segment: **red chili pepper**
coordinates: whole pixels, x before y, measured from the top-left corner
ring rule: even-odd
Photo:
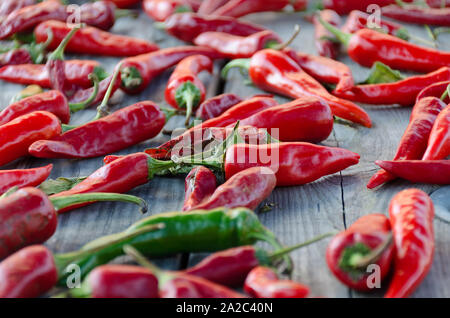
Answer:
[[[354,10],[350,12],[350,13],[344,25],[341,29],[343,32],[352,34],[362,29],[372,27],[376,27],[373,25],[369,25],[370,15],[364,12],[358,10]],[[403,29],[406,31],[403,26],[397,23],[381,19],[376,22],[380,24],[375,26],[384,30],[389,34],[396,36],[398,31]]]
[[[412,4],[405,4],[401,6],[395,5],[390,5],[382,8],[382,13],[384,16],[408,23],[414,23],[422,25],[424,24],[431,25],[450,26],[450,8],[433,8],[420,6]]]
[[[178,47],[163,49],[158,51],[124,59],[123,62],[121,71],[122,87],[127,93],[137,93],[142,91],[154,78],[162,73],[169,68],[175,65],[185,58],[194,55],[203,55],[212,58],[219,58],[218,54],[214,51],[208,48],[203,47],[185,46]]]
[[[112,2],[119,8],[128,8],[134,6],[134,5],[139,3],[142,0],[110,0],[110,2]]]
[[[147,41],[130,37],[114,34],[92,27],[84,27],[77,32],[67,44],[66,52],[95,55],[116,56],[132,56],[152,52],[159,49],[157,45]],[[51,30],[54,38],[47,48],[55,49],[69,33],[71,29],[65,22],[52,20],[41,23],[35,28],[34,33],[37,43],[42,43],[48,40],[48,31]]]
[[[31,298],[40,296],[51,289],[56,284],[58,277],[58,273],[52,253],[44,246],[35,245],[23,249],[12,255],[0,263],[0,294],[0,298]]]
[[[315,30],[315,44],[318,54],[321,56],[327,57],[331,59],[335,59],[339,56],[340,45],[331,39],[335,38],[318,20],[315,16],[313,19]],[[318,13],[322,19],[333,25],[338,28],[341,23],[341,19],[339,15],[335,11],[331,10],[323,10]]]
[[[51,85],[48,73],[44,65],[32,64],[24,64],[22,65],[10,65],[0,68],[0,79],[10,82],[27,85],[38,85],[44,88],[50,88]],[[71,85],[84,88],[88,88],[92,86],[92,82],[89,76],[92,73],[102,75],[104,72],[97,61],[85,60],[70,60],[65,62],[65,73],[67,82]],[[103,76],[98,76],[101,80]]]
[[[390,223],[388,218],[382,214],[369,214],[360,218],[347,229],[334,237],[327,247],[326,258],[328,266],[331,271],[342,283],[351,288],[361,291],[368,291],[372,289],[368,283],[372,272],[367,271],[368,264],[375,264],[379,266],[380,281],[386,278],[390,271],[392,260],[394,256],[394,245],[390,234],[391,228]]]
[[[374,4],[382,7],[388,5],[392,4],[396,2],[395,0],[348,0],[344,1],[340,0],[321,0],[322,7],[326,9],[330,9],[336,11],[338,14],[343,15],[348,13],[354,10],[366,11],[369,6]]]
[[[202,202],[210,197],[214,192],[217,186],[217,181],[215,176],[213,172],[207,168],[202,166],[198,166],[193,168],[187,176],[185,180],[185,197],[183,206],[182,211],[188,211],[193,210],[195,206],[199,205]]]
[[[370,67],[376,62],[381,62],[395,69],[402,69],[420,72],[432,72],[444,66],[450,66],[450,53],[423,47],[413,44],[393,36],[368,29],[362,29],[353,34],[345,33],[322,20],[318,18],[330,32],[334,34],[338,40],[346,46],[348,54],[352,60],[363,66]]]
[[[422,160],[438,160],[447,158],[450,154],[450,103],[438,115],[431,131],[426,150]]]
[[[234,208],[239,207],[246,207],[252,210],[256,209],[262,201],[266,199],[272,192],[276,185],[277,181],[274,173],[271,169],[263,167],[253,167],[237,173],[230,178],[223,184],[217,188],[209,198],[206,198],[200,203],[190,209],[200,210],[204,209],[207,210],[220,207]]]
[[[448,86],[450,85],[450,81],[444,81],[442,82],[438,82],[430,85],[426,87],[418,94],[416,99],[416,103],[421,99],[427,97],[435,97],[440,98],[445,91]],[[446,103],[450,103],[450,96],[447,95],[443,100]]]
[[[198,0],[144,0],[142,4],[143,8],[145,12],[148,16],[156,21],[164,21],[172,15],[176,13],[181,12],[191,11],[196,12],[204,1]]]
[[[193,13],[179,13],[171,16],[164,22],[165,28],[167,32],[181,40],[188,42],[192,42],[196,37],[202,33],[213,31],[218,32],[222,32],[240,36],[248,36],[252,34],[266,30],[264,27],[230,17],[210,16],[204,16]]]
[[[333,94],[342,98],[361,103],[381,105],[399,104],[403,106],[410,106],[415,103],[417,95],[425,88],[434,83],[443,81],[450,80],[450,67],[443,67],[435,71],[425,75],[412,76],[403,80],[392,83],[357,85],[347,91],[341,92],[334,91]]]
[[[247,36],[239,36],[221,32],[203,32],[192,41],[197,45],[208,47],[223,55],[225,57],[229,59],[246,58],[250,57],[260,50],[274,46],[279,46],[282,41],[273,31],[266,30]]]
[[[114,24],[117,18],[124,16],[134,15],[131,11],[123,10],[118,10],[116,6],[113,1],[96,1],[92,3],[84,3],[79,7],[80,11],[80,22],[95,27],[105,30],[109,30]],[[48,20],[52,20],[52,18],[49,18],[38,22],[42,22]],[[65,21],[65,19],[61,21]]]
[[[259,266],[250,271],[245,281],[244,288],[245,292],[256,298],[305,298],[309,293],[309,288],[299,283],[288,280],[280,280],[276,272],[267,267]]]
[[[224,5],[229,1],[227,0],[203,0],[199,8],[198,13],[204,15],[209,15],[215,11],[215,10]]]
[[[393,175],[411,182],[417,183],[440,184],[445,185],[450,184],[450,160],[405,160],[401,161],[375,161],[376,164]]]
[[[34,5],[36,1],[34,0],[3,0],[0,4],[0,21],[4,19],[11,13],[27,6]]]
[[[10,65],[31,64],[33,62],[30,53],[25,49],[14,49],[12,50],[2,54],[0,54],[0,67],[2,67],[8,65]]]
[[[49,164],[47,166],[29,169],[5,170],[0,170],[0,195],[15,187],[21,188],[25,187],[36,186],[42,183],[50,175],[53,165]]]
[[[42,111],[39,111],[21,116],[4,125],[0,126],[0,166],[3,165],[28,154],[28,147],[37,140],[48,139],[58,135],[61,133],[61,127],[59,119],[54,115],[48,112]]]
[[[165,99],[172,107],[179,109],[186,109],[186,119],[185,124],[188,125],[194,109],[205,100],[206,89],[202,81],[198,78],[198,74],[205,70],[212,74],[213,68],[213,62],[209,57],[202,55],[192,55],[181,60],[170,77],[165,92]]]
[[[394,268],[393,277],[385,297],[388,298],[402,298],[407,297],[412,294],[426,276],[432,264],[434,252],[434,231],[433,227],[434,209],[433,203],[427,194],[420,190],[416,189],[408,189],[399,193],[390,201],[389,212],[396,251],[394,262]]]
[[[216,9],[211,15],[222,16],[226,16],[238,18],[252,13],[272,11],[281,11],[291,4],[298,10],[302,10],[306,9],[307,4],[307,0],[268,0],[264,1],[256,0],[229,0],[222,6]]]
[[[242,102],[242,99],[238,96],[234,94],[230,93],[219,95],[211,98],[203,102],[198,108],[196,113],[196,117],[202,120],[206,120],[217,117],[219,116],[232,107]]]
[[[223,70],[223,76],[225,76],[231,67],[239,67],[248,69],[250,78],[255,85],[264,90],[295,98],[301,98],[309,96],[319,97],[329,103],[331,109],[334,115],[353,122],[361,124],[367,127],[371,127],[371,121],[369,116],[362,108],[351,102],[332,96],[321,84],[304,72],[296,62],[283,52],[270,49],[266,49],[258,52],[249,60],[235,60],[229,63]]]
[[[420,160],[424,154],[427,147],[427,143],[434,123],[441,110],[444,109],[445,105],[441,100],[432,97],[428,97],[419,101],[414,107],[411,115],[409,124],[400,142],[393,160]],[[370,179],[367,186],[370,190],[396,178],[384,170],[380,170]]]

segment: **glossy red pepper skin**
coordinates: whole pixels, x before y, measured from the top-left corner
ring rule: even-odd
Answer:
[[[368,23],[369,21],[370,15],[364,12],[358,10],[354,10],[350,12],[350,13],[344,25],[341,30],[344,32],[352,34],[360,30],[368,27]],[[397,23],[385,20],[381,20],[376,21],[379,22],[379,26],[389,34],[396,36],[397,31],[403,28],[403,26]]]
[[[22,65],[10,65],[0,68],[0,79],[6,81],[19,84],[30,85],[38,85],[44,88],[51,88],[50,80],[45,65],[35,64],[24,64]],[[70,60],[65,62],[66,81],[70,84],[84,88],[88,88],[92,86],[92,82],[88,76],[95,71],[95,67],[99,67],[99,63],[97,61],[83,60]]]
[[[65,52],[72,53],[111,56],[120,56],[125,57],[148,53],[158,50],[160,48],[155,44],[147,41],[126,36],[118,35],[110,33],[94,27],[87,26],[77,31],[71,39],[66,47]],[[48,35],[48,30],[52,30],[53,40],[47,48],[51,50],[56,49],[61,42],[72,29],[67,23],[59,21],[51,20],[40,23],[35,29],[34,33],[37,43],[46,43]]]
[[[264,1],[256,0],[229,0],[222,6],[218,8],[210,14],[220,16],[226,16],[238,18],[246,15],[259,12],[276,11],[280,11],[290,5],[295,3],[295,8],[298,10],[306,9],[307,1],[303,0],[297,0],[293,1],[289,0],[268,0]]]
[[[4,125],[0,126],[0,166],[19,158],[28,154],[28,149],[31,144],[37,140],[48,139],[58,136],[61,132],[61,127],[59,119],[54,115],[48,112],[42,111],[38,111],[21,116]]]
[[[128,93],[138,93],[145,89],[152,79],[159,75],[169,68],[175,65],[185,58],[194,55],[204,55],[211,58],[215,58],[219,57],[216,52],[208,48],[203,47],[185,46],[181,46],[179,47],[164,49],[155,52],[134,56],[136,57],[130,57],[123,60],[122,69],[122,88]],[[137,70],[140,78],[139,83],[128,85],[125,83],[124,72],[131,69]]]
[[[8,65],[12,65],[29,64],[33,63],[30,53],[25,49],[19,49],[13,49],[5,53],[1,54],[0,55],[0,67],[2,67]]]
[[[404,22],[411,23],[444,26],[450,26],[450,8],[425,8],[421,6],[410,4],[406,4],[401,7],[397,5],[393,5],[387,6],[382,8],[382,14],[387,17]]]
[[[144,0],[142,4],[143,9],[148,16],[156,21],[160,22],[164,21],[172,15],[180,11],[177,10],[185,10],[192,11],[196,12],[199,8],[202,1],[196,0]]]
[[[433,261],[435,243],[433,226],[434,212],[434,208],[433,203],[427,194],[420,190],[416,189],[408,189],[399,193],[391,200],[389,208],[389,213],[396,251],[394,263],[394,270],[392,280],[384,298],[405,298],[412,294],[420,284],[427,274]]]
[[[336,11],[339,15],[343,15],[348,13],[354,10],[366,11],[369,5],[375,4],[382,7],[388,5],[395,3],[395,0],[348,0],[344,1],[340,0],[322,0],[323,8],[330,9]]]
[[[345,261],[343,257],[346,252],[350,252],[352,248],[358,248],[362,245],[367,249],[367,253],[377,248],[387,240],[391,230],[390,221],[384,214],[369,214],[360,218],[347,229],[335,236],[329,244],[326,251],[326,260],[330,270],[342,283],[351,288],[360,291],[370,291],[371,289],[368,284],[368,278],[372,273],[368,272],[364,269],[358,270],[349,268],[344,262]],[[391,270],[391,264],[395,253],[394,244],[390,243],[386,248],[374,264],[378,265],[380,270],[380,281],[384,280]],[[357,254],[363,256],[362,251],[356,250],[351,255]]]
[[[89,297],[96,298],[159,298],[158,289],[158,281],[151,271],[145,268],[137,266],[111,264],[113,265],[105,265],[95,268],[89,275],[87,279],[88,286],[90,293]]]
[[[245,281],[244,288],[245,292],[256,298],[305,298],[309,293],[309,288],[299,283],[288,280],[280,280],[276,272],[269,268],[262,266],[258,266],[250,271]]]
[[[382,168],[392,174],[400,178],[416,183],[421,183],[447,185],[450,184],[450,160],[404,160],[402,161],[376,161],[375,163]]]
[[[33,245],[25,248],[8,257],[0,263],[0,280],[3,284],[0,284],[0,298],[31,298],[40,296],[51,289],[56,285],[58,275],[53,255],[46,247],[39,245]]]
[[[347,91],[341,92],[334,91],[333,94],[342,98],[361,103],[380,105],[385,105],[398,104],[402,106],[410,106],[415,104],[417,95],[425,88],[434,83],[449,80],[450,78],[450,67],[443,67],[429,74],[414,76],[392,83],[357,85]]]
[[[219,8],[226,4],[229,1],[227,0],[203,0],[198,10],[198,13],[204,15],[209,15]]]
[[[0,21],[6,18],[9,14],[22,8],[28,6],[35,4],[36,0],[3,0],[0,4]]]
[[[427,147],[427,143],[434,123],[439,114],[445,106],[443,102],[436,98],[428,97],[419,101],[414,107],[410,118],[410,122],[402,137],[393,160],[416,160],[421,159],[424,154]],[[396,178],[384,170],[380,170],[370,179],[367,186],[370,190]]]
[[[218,187],[210,197],[193,208],[197,210],[206,209],[206,210],[221,207],[233,208],[240,207],[246,207],[254,211],[259,205],[264,200],[271,194],[275,187],[277,182],[277,179],[274,173],[271,169],[263,167],[253,167],[237,173],[227,180],[225,183]]]
[[[354,85],[354,78],[351,69],[345,64],[335,60],[320,56],[317,56],[295,51],[291,49],[285,49],[284,52],[295,61],[296,61],[303,70],[312,77],[320,82],[336,84],[336,91],[345,91],[351,89]]]
[[[447,158],[450,154],[450,108],[449,104],[441,111],[437,117],[430,134],[427,147],[422,160],[439,160]]]
[[[217,186],[217,181],[215,176],[213,172],[209,169],[203,166],[198,166],[193,168],[187,176],[185,180],[185,197],[183,206],[182,211],[188,211],[193,210],[195,206],[199,205],[203,201],[208,199],[214,192]]]
[[[0,195],[6,192],[13,187],[17,187],[19,188],[37,186],[47,179],[51,172],[53,166],[54,165],[50,164],[42,167],[27,169],[5,170],[0,170]]]
[[[441,82],[438,82],[430,85],[426,87],[418,94],[416,99],[416,103],[421,99],[427,97],[434,97],[441,98],[446,89],[450,84],[450,81],[445,81]],[[446,96],[443,101],[448,104],[449,102],[450,104],[450,96]]]
[[[300,98],[308,96],[312,96],[322,98],[329,104],[333,114],[344,119],[360,124],[366,127],[371,127],[371,121],[369,116],[362,108],[351,102],[333,96],[318,82],[302,70],[298,64],[287,55],[275,50],[267,49],[258,52],[251,58],[249,72],[250,77],[254,84],[264,90],[287,96],[293,98]]]
[[[326,175],[332,174],[342,170],[359,162],[359,155],[348,150],[344,149],[321,146],[302,142],[283,142],[283,143],[263,145],[254,145],[240,144],[231,146],[226,153],[224,167],[226,179],[230,178],[234,175],[239,172],[255,166],[271,168],[276,174],[277,180],[277,186],[288,186],[306,184],[314,181]]]
[[[50,91],[28,97],[9,105],[0,112],[0,125],[5,124],[19,117],[35,111],[46,111],[52,113],[60,119],[62,123],[67,124],[70,119],[70,111],[67,100],[63,94],[55,90]]]
[[[274,134],[276,129],[278,129],[278,134],[273,136],[277,139],[283,141],[304,141],[316,143],[327,139],[331,133],[333,128],[333,116],[330,108],[326,102],[316,97],[307,97],[297,99],[287,104],[275,106],[265,109],[240,121],[241,125],[267,129],[269,133]]]
[[[165,115],[154,102],[144,101],[119,110],[110,115],[78,127],[66,132],[65,133],[50,140],[41,140],[32,144],[29,149],[29,153],[35,157],[44,158],[87,158],[105,155],[128,147],[154,137],[159,134],[165,124]]]
[[[55,233],[58,221],[56,211],[52,203],[46,195],[41,191],[35,188],[28,187],[19,190],[4,198],[0,199],[0,220],[2,225],[0,229],[0,237],[2,244],[0,247],[0,259],[1,259],[28,245],[44,243]]]
[[[234,94],[230,93],[226,93],[211,98],[203,102],[198,108],[196,112],[196,118],[198,118],[205,121],[209,119],[214,118],[219,116],[232,107],[242,102],[242,99],[238,96]]]
[[[187,42],[192,42],[196,37],[202,33],[211,31],[218,32],[222,32],[240,36],[247,36],[258,32],[265,31],[264,27],[240,20],[231,17],[209,16],[205,16],[192,13],[180,13],[170,16],[165,22],[165,28],[168,33],[178,38]]]
[[[340,47],[339,43],[334,42],[326,38],[335,38],[314,16],[313,21],[315,29],[315,44],[317,51],[320,56],[327,57],[331,59],[336,59],[339,54]],[[339,15],[335,11],[331,10],[323,10],[318,13],[322,19],[326,21],[335,27],[339,27],[341,23],[341,19]]]

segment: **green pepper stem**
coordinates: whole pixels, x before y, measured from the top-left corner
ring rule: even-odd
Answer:
[[[114,13],[115,20],[125,17],[129,17],[136,18],[139,16],[139,11],[135,10],[123,9],[116,9]]]
[[[280,250],[284,249],[283,245],[277,240],[273,233],[267,230],[265,233],[253,233],[249,236],[258,240],[269,243],[271,245],[276,248]],[[288,254],[289,253],[285,253],[282,257],[285,261],[286,265],[286,272],[291,273],[293,269],[293,264],[292,260]]]
[[[164,113],[166,120],[166,124],[173,116],[178,115],[185,115],[186,113],[186,112],[176,109],[171,109],[164,107],[160,107],[160,110]]]
[[[300,25],[296,24],[294,28],[294,32],[291,36],[286,42],[279,44],[273,46],[269,44],[269,47],[267,48],[271,48],[275,50],[282,50],[286,48],[290,45],[292,44],[292,43],[297,37],[300,33],[301,30]]]
[[[387,237],[378,247],[373,250],[368,254],[364,256],[352,257],[349,261],[349,265],[357,269],[363,269],[367,268],[367,266],[374,263],[378,260],[388,247],[388,246],[392,244],[393,240],[393,236],[391,231]]]
[[[251,59],[236,59],[231,61],[223,68],[223,69],[221,73],[222,78],[225,79],[226,79],[231,68],[239,68],[242,70],[248,71],[250,68]]]
[[[131,90],[139,88],[142,85],[143,81],[142,77],[139,71],[136,67],[124,67],[121,71],[121,77],[122,85],[126,88]]]
[[[352,34],[346,33],[337,28],[324,20],[323,19],[320,15],[316,15],[320,23],[340,41],[338,42],[340,42],[346,46],[347,46],[352,36]]]
[[[201,92],[199,88],[191,81],[187,81],[182,84],[176,89],[174,97],[178,107],[182,108],[186,108],[186,115],[185,126],[188,126],[194,107],[197,107],[201,100]]]
[[[53,197],[49,198],[57,211],[67,207],[75,205],[89,202],[104,201],[117,201],[133,203],[139,205],[141,213],[147,213],[148,207],[146,201],[138,197],[130,195],[113,193],[84,193],[80,194],[65,196]]]
[[[123,248],[125,254],[132,257],[138,264],[150,270],[154,275],[158,277],[161,276],[161,275],[163,271],[149,261],[147,259],[144,255],[140,253],[137,249],[130,245],[125,245]]]
[[[450,83],[446,88],[444,92],[440,98],[443,101],[448,97],[450,96]]]
[[[108,115],[108,109],[107,105],[112,93],[113,89],[116,84],[115,83],[120,72],[120,67],[121,69],[122,62],[117,65],[115,70],[112,76],[111,81],[106,92],[104,97],[101,103],[97,108],[97,113],[94,119],[95,120],[97,120],[103,117]]]
[[[72,28],[72,29],[65,37],[61,42],[57,48],[52,52],[48,58],[48,60],[64,60],[64,51],[67,45],[73,36],[73,35],[82,27],[78,25]]]
[[[90,75],[89,73],[89,79],[93,82],[94,88],[92,94],[84,101],[77,103],[69,103],[69,107],[71,112],[76,112],[84,109],[88,106],[94,101],[98,94],[99,90],[99,80],[97,76],[95,73],[91,73]]]
[[[155,159],[150,156],[149,155],[147,160],[148,172],[148,180],[152,180],[155,175],[160,173],[165,170],[168,170],[177,166],[178,164],[179,163],[169,160],[171,161],[166,161]]]

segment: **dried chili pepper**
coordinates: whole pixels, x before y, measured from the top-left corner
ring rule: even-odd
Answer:
[[[214,11],[228,2],[228,0],[203,0],[198,10],[198,13],[204,15],[209,15],[214,12]]]
[[[381,282],[387,275],[390,272],[392,260],[394,256],[394,246],[390,232],[391,228],[390,223],[388,218],[382,214],[370,214],[362,217],[352,224],[349,228],[335,236],[329,244],[326,253],[326,259],[328,266],[331,271],[342,283],[351,288],[361,291],[367,291],[371,290],[369,278],[372,272],[367,270],[368,265],[375,264],[379,266],[379,278]]]
[[[142,4],[143,8],[145,12],[148,16],[156,21],[160,22],[164,21],[172,15],[176,13],[183,12],[187,12],[191,11],[196,12],[204,1],[198,0],[144,0]]]
[[[209,16],[205,16],[193,13],[180,13],[170,16],[164,23],[165,31],[181,40],[188,42],[192,42],[196,37],[202,33],[211,31],[227,33],[240,36],[248,36],[255,33],[266,30],[264,27],[240,20],[231,17]]]
[[[333,91],[333,94],[342,98],[361,103],[381,105],[399,104],[403,106],[409,106],[414,105],[417,95],[425,88],[434,83],[443,81],[450,80],[450,67],[443,67],[435,71],[424,75],[414,76],[392,83],[357,85],[346,91],[342,92]]]
[[[206,120],[217,117],[235,105],[239,104],[243,100],[238,96],[231,93],[226,93],[211,98],[203,102],[198,108],[196,112],[196,118],[207,121]]]
[[[412,4],[403,4],[402,6],[396,5],[392,5],[386,6],[382,8],[382,14],[387,17],[404,22],[418,24],[422,25],[426,24],[429,25],[450,26],[450,8],[433,8],[420,6]]]
[[[185,58],[194,55],[203,55],[212,58],[220,57],[215,51],[205,47],[183,46],[164,49],[158,51],[124,59],[123,62],[121,71],[122,87],[127,93],[137,93],[142,91],[153,79],[155,77],[159,75],[169,68],[175,65]]]
[[[320,56],[327,57],[331,59],[335,59],[339,56],[340,45],[333,39],[334,37],[319,21],[315,16],[313,19],[315,30],[315,44],[317,51]],[[338,28],[341,23],[341,18],[335,11],[331,10],[323,10],[318,13],[322,19],[334,26]]]
[[[202,55],[192,55],[181,60],[170,77],[165,90],[165,99],[172,107],[180,109],[186,109],[186,116],[185,125],[188,126],[193,111],[198,105],[204,101],[206,93],[206,88],[197,75],[203,71],[207,71],[212,74],[213,68],[213,62],[209,57]]]
[[[362,29],[353,34],[345,33],[318,17],[319,21],[332,33],[335,35],[338,40],[346,46],[348,54],[352,60],[363,66],[370,67],[376,62],[381,62],[395,69],[403,69],[420,72],[432,72],[444,66],[450,66],[450,53],[441,51],[434,49],[422,47],[408,42],[391,35],[368,29]]]
[[[440,184],[445,185],[450,184],[450,160],[404,160],[400,161],[375,161],[376,164],[393,175],[400,178],[416,183]]]
[[[54,115],[48,112],[42,111],[38,111],[21,116],[1,126],[0,127],[0,166],[19,158],[28,154],[28,147],[34,142],[38,140],[51,138],[60,134],[61,132],[61,127],[59,119]]]
[[[50,175],[53,165],[49,163],[49,165],[42,167],[27,169],[5,170],[0,170],[0,195],[15,187],[21,188],[25,187],[36,186],[40,184]]]
[[[280,280],[276,272],[270,268],[262,266],[258,266],[251,270],[246,279],[244,285],[245,292],[256,298],[305,298],[309,293],[309,288],[299,283],[288,280]]]
[[[71,206],[78,205],[81,203],[97,201],[117,201],[128,202],[140,205],[142,212],[146,212],[147,208],[145,201],[139,198],[133,196],[113,193],[92,193],[53,197],[49,198],[45,193],[38,189],[29,187],[18,190],[7,196],[0,199],[0,238],[2,242],[0,249],[0,259],[5,257],[25,246],[42,243],[48,240],[55,232],[57,225],[57,214],[59,210]]]
[[[300,98],[308,96],[313,96],[321,98],[329,104],[334,115],[350,121],[358,123],[367,127],[371,127],[371,121],[369,116],[362,108],[351,102],[333,96],[318,82],[303,71],[297,63],[286,54],[282,52],[270,49],[266,49],[258,52],[249,60],[244,59],[231,61],[223,70],[223,75],[225,78],[230,68],[237,67],[248,69],[250,78],[255,85],[262,89],[294,98]]]
[[[427,143],[434,123],[438,115],[445,106],[445,104],[439,99],[431,97],[426,97],[428,98],[421,99],[414,107],[411,115],[409,124],[405,132],[402,137],[393,160],[417,160],[422,158],[427,147]],[[396,177],[383,170],[379,170],[369,181],[367,187],[370,189],[374,188],[394,179]]]
[[[295,9],[299,11],[306,9],[307,4],[307,0],[268,0],[264,1],[256,0],[231,0],[226,2],[223,6],[221,6],[211,13],[211,15],[222,16],[227,16],[237,18],[253,13],[261,12],[276,11],[281,11],[290,5],[293,5]]]
[[[185,197],[183,206],[182,210],[185,211],[193,210],[195,206],[199,205],[201,203],[205,200],[209,198],[214,192],[217,186],[217,181],[215,176],[213,172],[207,168],[202,166],[197,166],[192,169],[187,176],[185,180]]]
[[[434,209],[433,203],[427,194],[420,190],[416,189],[407,189],[397,194],[391,201],[389,207],[389,213],[396,251],[394,262],[394,268],[393,277],[389,287],[385,295],[386,298],[401,298],[408,297],[419,285],[425,277],[429,270],[433,261],[434,249],[434,231],[433,227]]]
[[[438,160],[447,158],[450,154],[450,108],[449,104],[440,112],[436,119],[430,134],[428,141],[428,145],[423,156],[422,160]]]
[[[445,91],[448,86],[450,85],[450,81],[444,81],[442,82],[438,82],[430,85],[426,87],[417,95],[416,102],[417,102],[421,99],[427,97],[435,97],[440,98]],[[450,96],[446,96],[445,95],[443,101],[446,103],[450,103]]]

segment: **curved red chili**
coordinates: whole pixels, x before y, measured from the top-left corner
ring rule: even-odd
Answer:
[[[209,198],[214,192],[217,186],[217,181],[215,176],[213,172],[207,168],[203,166],[198,166],[193,168],[187,176],[185,180],[185,197],[183,206],[182,210],[187,211],[192,210],[198,205]]]
[[[205,2],[200,0],[144,0],[142,3],[143,10],[148,16],[156,21],[160,22],[164,21],[172,15],[178,12],[187,11],[191,11],[195,12],[199,9],[201,4]]]
[[[424,24],[431,25],[446,26],[450,26],[450,8],[433,8],[420,6],[412,4],[403,4],[402,6],[396,5],[392,5],[386,6],[382,8],[382,15],[397,20],[404,22],[417,24],[424,25]]]
[[[440,112],[436,119],[430,134],[427,147],[422,160],[438,160],[447,158],[450,154],[450,103]]]
[[[209,119],[214,118],[219,116],[232,107],[242,102],[242,99],[238,96],[234,94],[230,93],[226,93],[211,98],[203,102],[198,108],[195,117],[205,121]]]
[[[21,188],[26,187],[36,186],[40,184],[47,179],[51,172],[53,165],[49,163],[49,165],[42,167],[27,169],[5,170],[0,170],[0,195],[15,187]]]
[[[315,30],[315,44],[318,54],[321,56],[327,57],[331,59],[335,59],[339,56],[340,45],[331,39],[335,38],[318,20],[315,16],[313,19]],[[331,10],[323,10],[318,13],[322,19],[326,21],[335,27],[339,27],[341,23],[341,19],[339,15],[335,11]]]
[[[450,84],[450,81],[445,81],[441,82],[438,82],[430,85],[426,87],[417,95],[416,99],[416,103],[421,99],[427,97],[434,97],[441,98],[443,93]],[[448,95],[442,100],[446,103],[450,103],[450,96]]]

